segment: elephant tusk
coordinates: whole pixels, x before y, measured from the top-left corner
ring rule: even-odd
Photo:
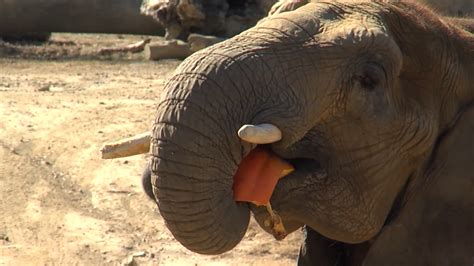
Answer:
[[[282,134],[281,130],[277,127],[271,124],[266,124],[252,125],[248,124],[242,126],[238,131],[238,136],[243,140],[250,143],[257,144],[266,144],[273,143],[278,141],[282,139]]]
[[[109,159],[125,157],[135,155],[147,153],[149,152],[150,148],[151,135],[150,132],[144,132],[146,133],[139,134],[135,136],[117,141],[118,142],[104,144],[100,151],[101,153],[102,159]]]

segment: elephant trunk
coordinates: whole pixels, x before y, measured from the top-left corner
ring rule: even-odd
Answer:
[[[291,77],[299,80],[297,84],[302,88],[311,82],[311,76],[304,71],[294,72],[301,69],[301,65],[311,65],[311,58],[293,60],[297,51],[288,51],[289,44],[295,40],[277,31],[270,31],[266,28],[261,29],[257,27],[228,40],[198,52],[183,61],[165,87],[165,95],[159,104],[157,117],[153,128],[151,152],[153,156],[151,161],[152,181],[159,209],[174,237],[190,250],[205,254],[219,254],[231,249],[240,242],[248,226],[250,213],[248,204],[235,202],[233,198],[233,178],[242,159],[258,144],[267,144],[273,148],[283,149],[302,137],[311,123],[312,116],[308,115],[310,109],[300,108],[308,99],[298,96],[294,90],[295,85],[291,85],[288,73],[292,73]],[[282,94],[282,87],[287,89]]]
[[[195,147],[197,141],[204,145],[211,143],[198,138],[192,138],[189,143],[175,140],[174,136],[166,136],[166,134],[175,135],[174,130],[179,133],[183,129],[183,134],[190,133],[186,127],[174,126],[164,122],[156,125],[154,131],[158,137],[152,139],[152,148],[154,155],[151,167],[153,173],[152,178],[153,189],[160,212],[173,236],[184,246],[192,251],[203,254],[220,254],[233,248],[241,241],[247,229],[250,215],[248,207],[244,204],[237,203],[233,200],[232,189],[233,174],[218,166],[231,163],[228,159],[208,158],[203,154],[198,154],[200,149]]]
[[[195,55],[183,64],[165,88],[167,94],[159,105],[157,117],[153,128],[151,144],[152,159],[151,164],[153,189],[160,212],[173,235],[179,242],[192,251],[203,254],[220,254],[233,248],[241,241],[248,227],[250,212],[247,204],[234,201],[232,188],[234,175],[242,158],[254,145],[243,143],[236,132],[246,119],[248,112],[237,112],[233,104],[239,104],[239,99],[227,90],[223,91],[222,84],[232,82],[220,80],[211,73],[206,74],[202,67],[207,64],[194,59],[200,55]]]

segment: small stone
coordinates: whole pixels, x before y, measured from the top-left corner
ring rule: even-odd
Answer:
[[[146,255],[146,251],[138,251],[140,252],[136,252],[131,255],[134,257],[145,257]]]
[[[127,245],[122,247],[125,249],[130,250],[134,249],[133,248],[133,246],[131,245]]]
[[[54,92],[60,92],[64,91],[64,88],[61,87],[51,86],[49,87],[49,91]]]
[[[7,242],[10,242],[10,240],[8,236],[4,234],[0,234],[0,240],[3,240]]]
[[[138,266],[137,262],[135,261],[133,256],[128,256],[128,257],[124,259],[121,263],[121,266]]]
[[[51,91],[50,90],[51,85],[47,84],[49,85],[45,85],[37,89],[37,91],[43,92],[47,91]]]

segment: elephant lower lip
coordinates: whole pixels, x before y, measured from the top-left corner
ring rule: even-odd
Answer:
[[[312,173],[321,171],[321,167],[320,163],[316,160],[308,158],[295,158],[293,159],[287,159],[287,160],[290,164],[294,166],[295,170],[295,174],[303,172],[310,172]]]

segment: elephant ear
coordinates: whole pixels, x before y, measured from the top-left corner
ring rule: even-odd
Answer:
[[[474,196],[474,142],[472,136],[474,136],[474,103],[471,103],[458,117],[450,130],[443,133],[424,172],[413,176],[411,181],[407,186],[404,198],[404,202],[395,218],[384,227],[369,251],[364,265],[472,265],[472,246],[474,227],[473,218]]]
[[[452,24],[453,24],[471,33],[474,33],[474,19],[472,18],[462,18],[449,17],[445,18],[445,20]]]

